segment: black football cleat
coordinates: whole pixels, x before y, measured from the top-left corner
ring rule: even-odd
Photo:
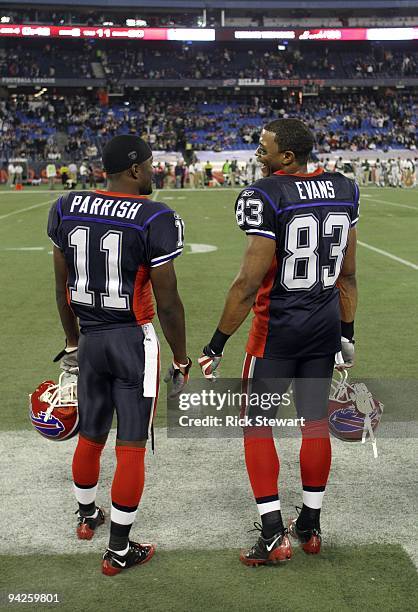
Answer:
[[[287,529],[274,535],[268,539],[263,538],[261,533],[256,543],[252,548],[246,551],[241,551],[240,556],[240,560],[244,565],[256,567],[260,565],[273,565],[290,559],[292,555],[292,548],[287,533]],[[262,526],[258,523],[254,523],[255,530],[262,532]]]
[[[102,573],[108,576],[114,576],[129,568],[143,564],[149,561],[154,555],[156,548],[154,544],[141,544],[129,541],[129,551],[124,555],[120,555],[108,549],[103,555],[102,566]]]
[[[306,554],[319,554],[321,549],[321,531],[320,527],[313,528],[302,530],[297,525],[297,519],[290,519],[288,525],[288,531],[290,536],[298,540],[302,549],[303,549]]]
[[[93,537],[96,529],[105,522],[105,515],[103,509],[97,506],[98,513],[95,518],[87,517],[82,517],[77,510],[78,518],[78,522],[76,532],[79,539],[86,540],[91,540]]]

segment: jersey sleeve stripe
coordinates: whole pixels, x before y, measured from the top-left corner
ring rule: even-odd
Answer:
[[[252,190],[257,191],[264,196],[273,208],[277,214],[279,211],[279,210],[271,198],[266,192],[259,188],[251,186],[246,189],[247,191]]]
[[[61,196],[57,201],[57,205],[56,203],[57,208],[57,212],[61,220],[63,216],[62,211],[62,205],[63,197]]]
[[[61,250],[61,248],[55,241],[54,243],[54,239],[53,241],[51,237],[50,239],[53,245],[57,248]]]
[[[261,235],[261,236],[270,238],[275,240],[276,238],[275,234],[272,232],[264,230],[252,229],[248,230],[245,230],[246,234],[255,235]]]
[[[359,201],[359,189],[358,185],[356,181],[354,181],[355,193],[355,200],[357,204]]]
[[[170,209],[165,209],[163,210],[157,211],[157,212],[147,219],[142,227],[145,228],[151,223],[154,219],[163,214],[170,213],[174,213],[174,211]]]
[[[180,249],[167,256],[164,256],[164,258],[157,258],[160,260],[153,263],[151,261],[151,268],[160,266],[177,257],[181,254],[182,250],[183,249]],[[151,260],[154,261],[156,260]]]
[[[182,247],[178,249],[177,250],[165,255],[161,256],[151,259],[151,263],[156,262],[157,262],[164,259],[169,258],[176,255],[176,254],[180,254],[183,249]]]

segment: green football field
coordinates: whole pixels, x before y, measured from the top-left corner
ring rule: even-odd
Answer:
[[[28,417],[28,395],[43,379],[58,377],[52,358],[63,346],[63,335],[55,308],[51,247],[45,231],[48,208],[58,194],[26,187],[22,192],[0,191],[1,327],[1,390],[3,399],[0,426],[2,513],[0,604],[7,608],[7,593],[59,593],[59,610],[101,610],[110,607],[120,610],[286,610],[414,610],[418,609],[417,555],[416,398],[418,339],[418,190],[362,188],[358,254],[359,307],[356,322],[356,377],[380,380],[397,389],[383,418],[394,427],[379,439],[379,459],[374,460],[369,446],[334,444],[334,464],[323,512],[324,547],[321,556],[309,558],[298,550],[286,566],[252,569],[238,562],[238,548],[252,543],[256,535],[247,533],[257,516],[249,489],[239,440],[183,441],[166,438],[165,391],[162,387],[156,422],[157,455],[148,452],[148,480],[132,536],[155,540],[159,550],[150,564],[114,578],[106,578],[100,574],[100,556],[106,544],[106,529],[90,543],[75,543],[70,466],[74,440],[55,445],[32,432]],[[176,262],[180,292],[186,308],[189,355],[195,360],[216,327],[226,291],[238,269],[247,238],[234,222],[235,190],[161,190],[157,196],[179,212],[186,223],[186,251]],[[291,513],[293,504],[300,502],[296,440],[279,441],[286,513]],[[229,342],[222,365],[223,377],[239,377],[249,320]],[[109,508],[108,490],[113,470],[112,443],[108,443],[102,467],[102,502]],[[162,339],[163,369],[169,364],[170,354]],[[43,609],[33,604],[19,604],[27,609]],[[396,434],[398,424],[404,435]]]

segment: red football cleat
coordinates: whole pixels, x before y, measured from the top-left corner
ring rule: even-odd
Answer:
[[[96,529],[105,522],[105,515],[103,509],[97,506],[98,513],[95,518],[78,516],[78,523],[76,531],[78,538],[84,540],[91,540],[93,537]]]
[[[290,519],[288,526],[288,531],[291,536],[299,541],[301,547],[306,554],[319,554],[321,549],[321,534],[320,529],[314,529],[302,530],[298,528],[296,523],[297,519]]]
[[[129,568],[146,563],[153,557],[156,549],[155,545],[149,544],[141,544],[129,541],[129,551],[124,555],[119,555],[113,551],[107,550],[106,551],[103,556],[102,567],[102,573],[108,576],[114,576]]]
[[[255,545],[250,549],[241,551],[240,556],[240,560],[244,565],[256,567],[260,565],[273,565],[290,559],[292,555],[292,548],[287,534],[287,530],[276,534],[271,538],[265,539],[260,535]],[[258,523],[254,523],[257,530],[261,531],[261,527]]]

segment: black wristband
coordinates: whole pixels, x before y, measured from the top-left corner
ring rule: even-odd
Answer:
[[[350,322],[347,322],[341,321],[341,333],[342,337],[344,337],[351,342],[354,336],[354,321]]]
[[[224,347],[227,341],[230,337],[230,335],[224,333],[217,329],[214,334],[208,346],[211,351],[212,351],[213,355],[222,355]]]

